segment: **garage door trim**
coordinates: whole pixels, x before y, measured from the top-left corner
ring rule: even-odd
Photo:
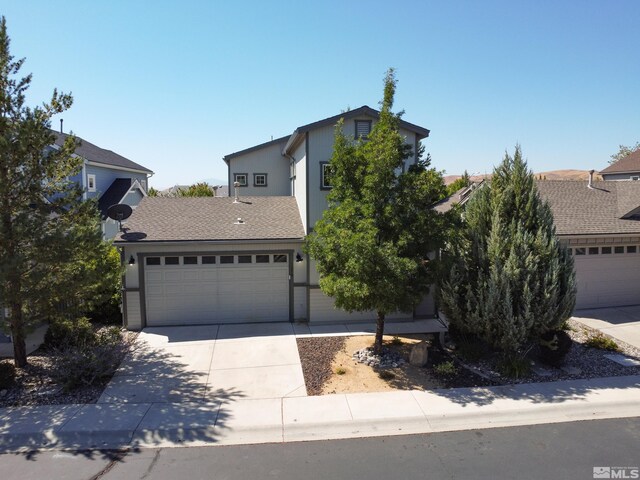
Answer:
[[[140,301],[142,328],[147,327],[146,288],[145,275],[146,257],[155,257],[178,256],[176,257],[190,256],[217,255],[246,255],[267,254],[272,255],[283,254],[287,255],[288,260],[288,276],[289,282],[288,297],[289,322],[293,322],[294,298],[293,272],[294,250],[288,249],[269,249],[265,250],[254,249],[250,250],[220,250],[186,251],[169,251],[137,252],[137,258],[139,282]]]

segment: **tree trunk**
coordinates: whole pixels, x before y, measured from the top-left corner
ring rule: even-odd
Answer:
[[[382,346],[384,330],[385,314],[379,311],[377,313],[376,332],[374,344],[373,349],[373,354],[380,355],[382,352]]]
[[[14,361],[16,367],[24,368],[27,364],[26,341],[24,327],[22,321],[22,312],[20,306],[13,304],[10,309],[10,325],[12,337],[14,354]]]

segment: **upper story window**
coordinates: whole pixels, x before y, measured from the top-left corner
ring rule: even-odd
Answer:
[[[257,187],[266,187],[267,185],[267,174],[265,173],[257,173],[253,175],[254,177],[254,186]]]
[[[96,192],[96,178],[95,174],[88,174],[87,177],[87,190],[90,192]]]
[[[235,182],[239,183],[239,186],[244,187],[242,186],[247,186],[247,179],[248,175],[245,173],[235,173],[234,176],[234,184]]]
[[[147,191],[147,184],[146,180],[141,180],[140,183],[142,190]]]
[[[320,162],[321,172],[321,189],[330,189],[332,186],[332,170],[331,165],[327,162]]]
[[[372,120],[355,120],[355,138],[358,139],[358,138],[367,139],[371,131],[372,125]]]

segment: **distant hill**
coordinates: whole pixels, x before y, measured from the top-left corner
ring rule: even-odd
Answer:
[[[534,173],[535,177],[548,180],[564,180],[587,181],[589,176],[589,170],[578,170],[566,169],[564,170],[558,170]],[[446,175],[444,178],[445,184],[448,185],[462,176],[460,175]],[[486,175],[479,175],[471,177],[473,181],[479,181],[485,178],[491,178],[491,173]],[[602,180],[601,176],[597,174],[594,174],[594,180]]]

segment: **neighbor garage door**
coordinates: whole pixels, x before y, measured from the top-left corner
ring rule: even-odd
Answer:
[[[289,321],[289,257],[285,254],[265,254],[150,256],[145,258],[144,267],[147,326],[254,322]]]
[[[592,308],[640,304],[640,255],[638,245],[618,245],[616,246],[606,246],[574,247],[571,250],[574,256],[578,290],[576,308]]]

